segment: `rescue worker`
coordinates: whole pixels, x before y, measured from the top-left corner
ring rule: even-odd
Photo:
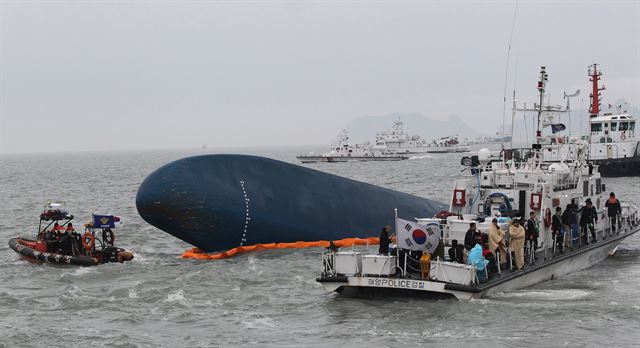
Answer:
[[[497,219],[493,218],[488,230],[488,238],[489,250],[496,256],[498,251],[500,260],[500,267],[504,269],[506,265],[508,255],[506,251],[505,243],[504,239],[505,233],[499,228]]]
[[[475,245],[476,244],[480,244],[482,247],[483,241],[483,235],[481,231],[477,230],[476,225],[476,224],[472,222],[468,230],[465,235],[465,237],[464,246],[467,251],[470,251]]]
[[[509,245],[510,250],[515,253],[515,260],[517,269],[519,270],[523,269],[524,263],[524,252],[525,232],[524,228],[520,224],[519,220],[514,220],[509,228],[509,234],[510,238]]]
[[[539,223],[536,216],[535,211],[532,211],[528,220],[527,221],[526,237],[528,242],[533,245],[533,250],[538,249]]]
[[[448,252],[451,262],[464,263],[464,247],[461,245],[457,243],[459,242],[455,239],[451,241],[451,246],[448,251]]]
[[[605,205],[608,211],[609,222],[611,227],[611,233],[616,233],[616,226],[618,223],[618,217],[621,213],[621,206],[619,200],[615,196],[614,192],[610,192],[610,196]]]
[[[591,199],[587,198],[585,202],[585,206],[581,208],[580,227],[581,227],[583,242],[584,240],[585,245],[589,245],[587,230],[589,230],[592,238],[591,243],[596,243],[595,225],[598,221],[597,211],[593,205]]]
[[[563,253],[563,234],[562,211],[561,207],[558,206],[555,213],[552,218],[552,234],[557,250],[561,253]]]
[[[379,239],[379,254],[384,255],[388,255],[389,251],[389,245],[391,241],[389,234],[390,228],[390,226],[386,226],[382,228]]]

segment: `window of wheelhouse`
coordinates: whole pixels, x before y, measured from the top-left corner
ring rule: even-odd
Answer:
[[[592,123],[591,126],[591,132],[601,132],[602,130],[602,123]]]
[[[629,122],[620,122],[619,125],[619,130],[621,131],[625,131],[629,129]]]
[[[618,123],[616,122],[612,122],[611,125],[611,131],[617,131],[617,127]]]
[[[635,122],[630,122],[629,126],[629,130],[633,131],[635,128]]]

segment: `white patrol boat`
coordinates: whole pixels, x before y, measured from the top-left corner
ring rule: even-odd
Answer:
[[[605,203],[609,196],[597,166],[588,162],[589,143],[580,139],[574,140],[573,158],[550,162],[545,160],[543,145],[545,138],[542,134],[540,121],[547,109],[543,104],[547,75],[543,66],[538,87],[539,93],[537,142],[529,149],[514,149],[503,152],[501,159],[492,159],[489,150],[483,149],[475,156],[463,158],[462,164],[468,168],[466,177],[454,182],[449,212],[444,212],[433,218],[415,218],[415,222],[396,219],[397,244],[388,255],[362,250],[330,250],[322,254],[322,273],[317,279],[328,291],[345,292],[349,291],[414,293],[437,297],[453,297],[459,299],[477,298],[497,292],[519,289],[591,267],[615,252],[621,241],[640,230],[640,220],[637,206],[626,202],[630,197],[622,197],[621,212],[615,220],[608,218]],[[516,245],[515,240],[510,242],[508,229],[513,220],[528,217],[533,211],[536,215],[532,222],[536,229],[538,243],[527,240],[524,250],[524,267],[517,269],[510,249],[492,258],[495,267],[485,262],[484,255],[479,262],[456,262],[447,256],[455,241],[463,244],[470,225],[475,222],[478,230],[486,234],[493,218],[499,214],[499,228],[506,231],[506,244]],[[564,213],[567,205],[597,213],[588,220],[580,221],[580,214],[576,213],[568,231],[561,236],[552,234],[552,214],[559,206]],[[481,244],[475,244],[467,258],[471,261],[472,255]],[[507,268],[497,266],[508,259]],[[583,208],[587,202],[592,202],[592,208]]]
[[[295,157],[303,163],[309,163],[326,162],[330,163],[337,162],[364,161],[398,161],[408,159],[407,155],[390,151],[382,150],[373,148],[368,142],[354,145],[350,145],[347,131],[343,130],[338,136],[336,142],[331,147],[329,152],[322,154],[316,155],[312,153],[307,155],[299,155]]]
[[[421,154],[427,152],[427,142],[421,136],[417,135],[411,136],[403,131],[403,122],[399,119],[393,122],[394,123],[391,131],[384,130],[377,134],[375,143],[372,147],[373,150],[377,150],[385,152],[401,154]]]

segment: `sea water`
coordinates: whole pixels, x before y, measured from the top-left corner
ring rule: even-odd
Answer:
[[[250,153],[296,163],[295,155],[311,149],[259,149],[12,155],[2,155],[0,162],[0,347],[33,346],[159,347],[274,346],[408,346],[423,345],[443,347],[602,346],[631,347],[640,343],[640,233],[623,242],[615,256],[592,268],[529,288],[501,293],[481,300],[463,301],[394,297],[352,298],[326,292],[315,280],[319,273],[321,249],[275,250],[258,252],[218,261],[198,261],[179,258],[189,245],[145,223],[136,212],[135,197],[138,186],[150,172],[162,165],[183,157],[205,153]],[[21,258],[7,246],[13,236],[34,236],[38,227],[38,216],[47,200],[62,201],[75,216],[74,225],[80,226],[90,218],[91,212],[114,213],[125,217],[126,226],[117,231],[116,244],[135,253],[135,259],[129,264],[109,264],[87,268],[31,263]],[[449,200],[454,179],[461,177],[460,154],[433,154],[399,162],[362,162],[306,165],[312,168],[444,202]],[[640,178],[607,178],[607,190],[614,191],[622,201],[634,199],[640,203]]]

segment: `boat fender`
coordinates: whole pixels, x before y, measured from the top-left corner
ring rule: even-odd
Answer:
[[[93,249],[95,245],[95,238],[91,232],[88,231],[83,234],[82,239],[82,244],[85,249],[85,250],[89,251]]]
[[[552,220],[550,208],[546,208],[544,216],[544,223],[545,227],[549,228],[551,225]]]
[[[115,237],[115,235],[111,229],[104,229],[106,230],[103,230],[102,238],[103,236],[103,241],[109,245],[112,246],[114,245]]]

